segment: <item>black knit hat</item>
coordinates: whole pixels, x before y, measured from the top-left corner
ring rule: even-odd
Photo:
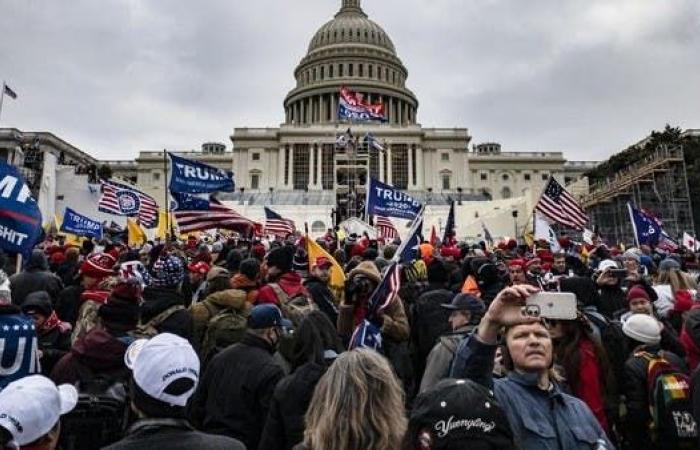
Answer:
[[[269,252],[266,258],[268,267],[275,267],[284,272],[288,272],[292,270],[294,256],[295,254],[295,247],[286,245],[275,249],[274,249]]]
[[[440,381],[437,385],[421,394],[417,397],[410,417],[406,448],[415,449],[447,450],[458,449],[493,450],[515,450],[512,433],[506,416],[492,392],[483,386],[469,380],[447,379]]]
[[[110,296],[104,304],[99,307],[98,314],[103,323],[111,330],[126,332],[135,329],[139,321],[140,285],[135,284],[131,279],[128,281],[120,281],[114,288]]]

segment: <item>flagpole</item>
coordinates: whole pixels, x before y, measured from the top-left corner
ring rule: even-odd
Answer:
[[[0,119],[1,119],[3,104],[4,97],[5,91],[5,86],[6,86],[4,81],[3,79],[3,84],[1,93],[0,94]]]
[[[166,243],[169,235],[171,240],[173,238],[169,214],[169,204],[168,185],[167,178],[168,180],[167,157],[167,149],[163,149],[163,159],[164,181],[164,195],[166,218],[165,216],[166,224]]]
[[[633,216],[632,207],[630,203],[628,201],[627,205],[630,218],[633,228],[635,241],[638,248],[640,247],[636,223]]]

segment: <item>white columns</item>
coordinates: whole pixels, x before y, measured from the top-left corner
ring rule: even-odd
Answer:
[[[279,188],[284,186],[284,180],[285,158],[285,145],[280,145],[277,159],[278,161],[278,174],[276,183],[271,182],[270,184],[275,186],[275,187]]]
[[[392,165],[393,167],[392,158],[392,145],[390,144],[388,145],[387,154],[387,161],[388,165],[387,170],[387,178],[386,183],[390,184],[394,184],[392,182]]]
[[[385,153],[380,151],[379,156],[379,179],[381,182],[385,182],[384,177],[384,165]]]
[[[309,180],[307,186],[308,189],[311,190],[314,188],[314,174],[316,162],[313,157],[314,153],[314,148],[317,144],[310,144],[308,147],[308,151],[310,152],[309,157]]]
[[[408,144],[407,148],[408,164],[408,181],[407,185],[408,189],[414,188],[413,177],[413,144]]]

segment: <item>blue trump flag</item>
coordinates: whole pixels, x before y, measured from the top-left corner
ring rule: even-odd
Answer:
[[[370,178],[367,194],[367,214],[406,219],[412,219],[417,216],[423,205],[404,192],[389,185],[381,182],[373,178]]]
[[[60,231],[80,236],[91,237],[91,238],[102,239],[103,231],[102,223],[91,219],[76,212],[70,208],[66,207]]]
[[[42,216],[37,203],[19,171],[16,167],[0,161],[0,248],[9,252],[22,254],[27,256],[40,238],[42,233]]]
[[[199,162],[183,158],[169,153],[171,159],[172,167],[170,183],[170,189],[172,192],[191,193],[210,193],[218,191],[227,192],[234,192],[235,188],[233,173]]]
[[[637,245],[647,244],[648,245],[655,245],[658,243],[662,233],[662,229],[660,224],[656,218],[642,211],[635,208],[629,203],[627,203],[631,221],[634,229]]]

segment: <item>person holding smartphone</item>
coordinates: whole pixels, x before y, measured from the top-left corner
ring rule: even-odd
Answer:
[[[612,319],[626,310],[626,296],[622,286],[622,281],[626,276],[627,272],[625,269],[621,269],[615,261],[608,259],[602,261],[599,265],[597,270],[594,274],[594,279],[598,288],[600,300],[598,306],[598,312],[610,319]]]
[[[525,300],[539,290],[531,286],[512,286],[502,290],[490,305],[479,325],[478,331],[461,342],[454,359],[450,375],[455,378],[468,378],[494,390],[496,398],[505,410],[515,438],[522,450],[575,449],[610,449],[614,448],[591,411],[582,400],[564,393],[557,383],[553,370],[553,349],[550,331],[539,317],[525,314]],[[507,373],[506,377],[494,381],[492,374],[494,356],[501,335],[505,345],[504,357]]]

